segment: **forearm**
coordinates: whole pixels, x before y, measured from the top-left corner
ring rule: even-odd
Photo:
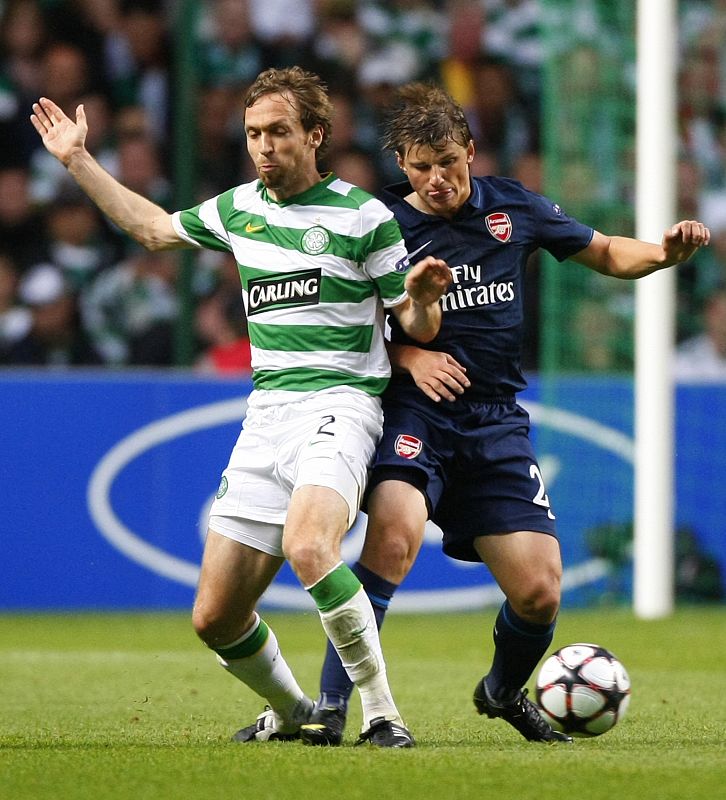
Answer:
[[[386,341],[386,348],[393,371],[397,373],[411,372],[411,369],[415,356],[420,349],[414,346]]]
[[[664,250],[661,245],[649,243],[626,237],[615,236],[610,238],[610,245],[608,249],[605,274],[627,280],[640,278],[677,263],[676,261],[668,261]]]
[[[99,163],[84,149],[78,151],[71,156],[66,166],[70,174],[82,189],[107,217],[130,236],[149,250],[164,250],[188,246],[176,233],[171,222],[171,216],[163,209],[154,203],[124,186],[101,167]]]
[[[427,343],[433,340],[440,329],[442,316],[441,307],[438,302],[430,303],[425,305],[419,304],[409,298],[407,303],[396,312],[397,318],[403,330],[410,338],[423,343]]]
[[[605,275],[623,279],[638,279],[661,269],[684,263],[702,246],[708,245],[710,238],[710,231],[699,221],[683,220],[665,231],[660,244],[654,244],[633,238],[618,236],[606,236],[596,230],[589,245],[573,257],[573,260]]]

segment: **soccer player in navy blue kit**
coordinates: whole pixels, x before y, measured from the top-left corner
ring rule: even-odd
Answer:
[[[557,204],[508,178],[470,176],[475,147],[463,110],[442,90],[432,85],[411,84],[400,89],[386,127],[384,145],[395,152],[408,181],[388,188],[383,197],[401,226],[411,258],[432,254],[450,264],[454,280],[442,300],[443,322],[438,336],[426,346],[415,345],[392,319],[390,356],[398,371],[384,395],[384,431],[368,490],[368,526],[362,554],[353,569],[368,593],[380,624],[393,594],[410,569],[421,546],[426,521],[430,517],[443,531],[443,552],[456,559],[485,563],[506,597],[494,624],[494,658],[488,671],[475,687],[473,701],[479,714],[503,718],[530,741],[570,742],[569,737],[552,730],[522,689],[552,641],[559,606],[562,567],[553,511],[530,440],[528,413],[516,403],[516,394],[525,388],[520,356],[524,309],[524,275],[528,256],[541,246],[561,261],[569,259],[600,273],[622,279],[635,279],[686,260],[711,237],[707,228],[697,221],[681,221],[665,232],[660,245],[601,233],[567,216]],[[352,688],[334,649],[329,645],[321,680],[321,692],[311,721],[300,730],[306,744],[335,745],[342,741],[348,698]]]

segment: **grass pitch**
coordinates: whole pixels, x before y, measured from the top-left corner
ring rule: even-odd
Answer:
[[[232,731],[253,721],[263,702],[223,672],[193,634],[186,614],[0,615],[0,797],[10,800],[102,800],[112,798],[195,800],[250,798],[257,800],[441,800],[456,799],[539,800],[554,798],[669,800],[722,797],[726,782],[726,607],[680,609],[670,620],[637,621],[627,609],[562,612],[552,649],[577,641],[593,641],[612,650],[627,666],[634,686],[628,717],[603,737],[578,740],[570,747],[529,744],[504,722],[478,717],[470,698],[491,657],[491,627],[496,612],[416,616],[389,615],[382,637],[394,696],[419,744],[411,751],[386,751],[352,746],[360,724],[359,704],[355,697],[343,748],[311,749],[297,742],[239,745],[228,742]],[[304,690],[315,695],[324,640],[316,614],[265,614]]]

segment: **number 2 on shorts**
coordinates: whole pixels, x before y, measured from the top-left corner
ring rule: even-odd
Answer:
[[[556,518],[550,507],[550,502],[545,490],[544,482],[539,468],[536,464],[532,464],[529,471],[530,477],[535,478],[538,482],[539,488],[533,500],[534,503],[547,508],[548,517],[553,520]]]
[[[317,430],[317,434],[335,436],[335,431],[325,430],[327,427],[335,423],[335,415],[326,415],[322,417],[322,423]]]

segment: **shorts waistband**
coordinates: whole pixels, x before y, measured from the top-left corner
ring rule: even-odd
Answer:
[[[487,404],[492,405],[497,404],[506,405],[516,402],[516,395],[499,395],[470,398],[466,398],[466,394],[461,397],[469,400],[469,402],[474,403]]]

